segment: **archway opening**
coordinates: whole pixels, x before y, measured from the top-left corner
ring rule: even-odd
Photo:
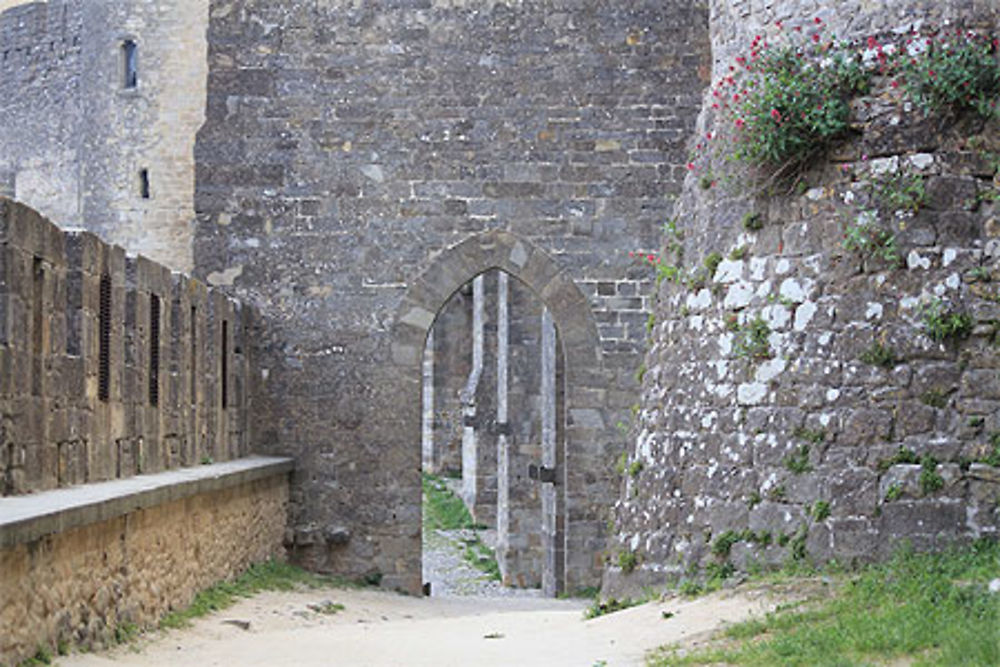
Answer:
[[[565,363],[556,323],[540,297],[522,281],[501,269],[491,269],[466,282],[441,306],[427,335],[422,364],[422,409],[421,464],[423,476],[422,572],[426,591],[433,595],[496,594],[503,588],[553,595],[562,590],[565,572],[565,380]]]

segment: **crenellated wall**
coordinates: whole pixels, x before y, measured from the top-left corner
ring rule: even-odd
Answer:
[[[141,257],[128,257],[120,247],[107,245],[89,232],[65,232],[24,205],[0,197],[0,482],[0,495],[15,495],[236,458],[250,453],[251,357],[247,339],[255,325],[251,309],[204,285]]]
[[[998,224],[1000,125],[969,112],[928,117],[905,97],[905,85],[876,73],[871,90],[853,101],[849,135],[810,164],[796,184],[755,189],[735,163],[713,158],[705,143],[727,141],[714,122],[720,99],[709,88],[691,145],[693,163],[675,212],[678,231],[665,240],[664,261],[679,261],[681,279],[662,281],[643,383],[641,409],[634,424],[616,514],[614,543],[605,572],[605,592],[616,593],[677,580],[710,565],[743,568],[795,559],[852,564],[886,556],[906,540],[922,550],[1000,533],[1000,355],[995,344],[1000,325],[1000,228]],[[910,31],[966,29],[994,36],[1000,26],[995,3],[838,3],[835,10],[813,3],[712,2],[711,20],[715,81],[731,75],[757,35],[777,45],[791,39],[811,40],[814,32],[873,44],[904,40]],[[932,308],[969,318],[962,334],[938,340],[927,333]],[[885,253],[867,252],[844,239],[868,223],[888,236],[876,236]],[[898,204],[906,183],[917,183],[925,195],[919,205]]]

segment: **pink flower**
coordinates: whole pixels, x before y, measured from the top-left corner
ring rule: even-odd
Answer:
[[[737,118],[735,121],[735,125],[739,128],[741,128],[745,125],[745,121],[741,118]]]
[[[695,166],[693,162],[688,162],[686,166],[689,171],[693,171],[695,168]]]
[[[770,113],[771,117],[777,122],[781,122],[782,118],[782,115],[778,109],[774,108],[773,108]]]

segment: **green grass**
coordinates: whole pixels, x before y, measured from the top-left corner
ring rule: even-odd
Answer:
[[[449,490],[440,478],[424,473],[422,482],[424,499],[424,528],[432,530],[440,529],[445,530],[471,529],[476,527],[470,514],[462,500]]]
[[[775,665],[863,665],[907,658],[915,665],[1000,665],[1000,595],[988,593],[988,582],[1000,574],[1000,545],[994,542],[980,542],[975,545],[938,554],[917,554],[902,548],[890,561],[841,578],[836,596],[826,595],[731,627],[708,647],[683,655],[674,647],[666,647],[648,657],[649,666],[702,664]]]
[[[232,581],[220,582],[198,593],[188,608],[167,613],[160,621],[160,628],[179,628],[188,626],[193,619],[227,608],[243,598],[268,590],[290,590],[300,587],[314,588],[336,586],[357,586],[358,584],[336,578],[313,574],[293,565],[272,560],[253,565],[243,574]]]
[[[455,530],[464,529],[477,530],[485,527],[475,523],[464,502],[449,489],[439,477],[423,473],[423,530]],[[463,556],[465,560],[492,579],[498,581],[502,579],[499,567],[492,549],[482,542],[477,534],[471,539],[465,540]]]

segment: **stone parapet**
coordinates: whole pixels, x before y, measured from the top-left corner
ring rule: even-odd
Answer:
[[[166,612],[187,606],[200,589],[243,572],[251,563],[282,557],[291,459],[258,457],[18,497],[0,498],[0,665],[16,665],[43,647],[52,652],[58,647],[76,645],[94,649],[111,643],[118,629],[154,625]]]

